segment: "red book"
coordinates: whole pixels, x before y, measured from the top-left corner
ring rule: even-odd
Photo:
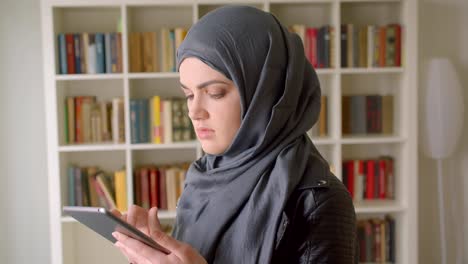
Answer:
[[[67,34],[65,36],[66,40],[66,44],[67,64],[67,70],[68,74],[72,74],[76,73],[75,68],[75,60],[74,43],[74,39],[73,34]]]
[[[153,167],[153,168],[150,169],[150,206],[153,207],[157,207],[159,198],[158,196],[159,192],[158,179],[158,173],[157,169]]]
[[[140,170],[141,188],[141,207],[146,208],[144,209],[149,209],[150,202],[149,187],[149,177],[148,168],[143,168]]]
[[[375,161],[373,160],[367,160],[366,163],[367,170],[366,171],[366,199],[374,199],[374,189],[375,167]]]
[[[160,178],[159,185],[160,202],[159,207],[160,208],[164,210],[167,210],[167,202],[166,183],[166,169],[164,168],[160,168],[159,171],[159,180]]]
[[[395,65],[396,67],[400,67],[401,65],[401,61],[402,43],[402,38],[401,40],[402,34],[402,30],[401,25],[397,24],[393,24],[389,26],[391,26],[395,28]]]
[[[386,189],[386,182],[387,174],[386,163],[384,159],[380,159],[379,161],[378,159],[379,171],[379,192],[378,197],[381,199],[385,199],[387,198]]]
[[[308,46],[308,53],[306,54],[310,62],[314,68],[317,68],[318,64],[317,59],[317,29],[315,28],[307,28],[306,31],[306,37],[308,40],[309,45]]]

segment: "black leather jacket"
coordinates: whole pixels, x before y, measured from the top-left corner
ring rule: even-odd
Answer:
[[[318,263],[343,264],[358,263],[358,244],[356,228],[356,218],[351,196],[344,185],[330,172],[329,175],[319,177],[315,176],[308,177],[307,182],[300,188],[296,190],[287,202],[278,231],[272,263]]]

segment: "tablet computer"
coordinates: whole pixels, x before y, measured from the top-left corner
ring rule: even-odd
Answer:
[[[171,252],[157,243],[151,238],[136,228],[116,216],[105,208],[95,207],[67,206],[63,206],[64,213],[74,218],[78,221],[91,229],[113,243],[117,241],[111,234],[116,231],[138,240],[143,243],[166,254]]]

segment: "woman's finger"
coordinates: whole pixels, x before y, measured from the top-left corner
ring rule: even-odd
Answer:
[[[122,216],[121,212],[120,211],[116,209],[112,209],[111,212],[112,214],[119,218],[123,217]]]
[[[128,254],[128,249],[119,242],[118,241],[114,244],[126,258],[128,262],[132,264],[136,264],[137,262],[133,260],[129,253]]]
[[[145,209],[141,207],[136,205],[132,205],[128,211],[127,218],[127,222],[146,234],[150,235],[149,234],[148,221],[148,211]]]
[[[158,216],[158,208],[156,207],[152,207],[154,208],[151,208],[148,214],[149,214],[148,224],[149,228],[149,232],[150,234],[154,231],[152,230],[162,230]]]

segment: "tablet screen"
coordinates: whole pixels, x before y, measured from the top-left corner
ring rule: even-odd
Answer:
[[[105,238],[115,244],[116,240],[111,234],[116,231],[138,240],[143,243],[166,254],[170,254],[170,251],[155,242],[155,241],[145,234],[116,216],[104,208],[96,207],[67,206],[63,206],[64,213],[71,216],[81,223],[85,225]]]

